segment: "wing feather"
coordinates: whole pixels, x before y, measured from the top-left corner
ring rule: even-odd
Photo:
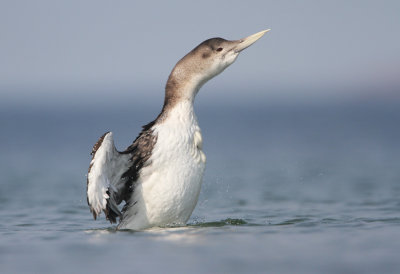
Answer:
[[[136,201],[131,201],[132,193],[134,190],[135,183],[139,177],[141,168],[152,164],[149,160],[154,146],[158,138],[153,133],[152,126],[156,123],[154,121],[144,126],[139,135],[131,145],[123,152],[119,152],[115,147],[112,132],[106,132],[97,142],[94,146],[92,152],[92,159],[90,163],[87,180],[87,201],[95,220],[102,210],[110,222],[115,223],[118,216],[121,220],[123,214],[130,205],[134,205]],[[121,212],[117,206],[123,201],[127,202]]]
[[[117,151],[114,144],[112,132],[107,132],[102,136],[94,146],[92,152],[92,158],[88,172],[87,185],[87,198],[90,209],[95,219],[103,210],[105,213],[107,218],[112,222],[116,222],[116,217],[120,217],[121,213],[117,206],[122,201],[121,197],[125,189],[125,181],[121,176],[129,167],[129,155],[123,155]]]

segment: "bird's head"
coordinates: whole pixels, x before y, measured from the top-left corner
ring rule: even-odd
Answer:
[[[184,90],[192,99],[203,84],[220,73],[235,61],[240,52],[254,43],[270,30],[268,29],[238,40],[226,40],[222,38],[211,38],[201,43],[186,55],[177,63],[172,72],[167,83],[167,89],[176,90],[178,87]]]

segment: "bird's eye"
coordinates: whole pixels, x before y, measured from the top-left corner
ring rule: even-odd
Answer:
[[[216,50],[217,51],[219,52],[223,50],[223,48],[221,47]]]

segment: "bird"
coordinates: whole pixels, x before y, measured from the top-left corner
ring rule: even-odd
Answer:
[[[95,220],[103,212],[111,224],[119,222],[116,229],[143,230],[154,227],[170,227],[186,225],[197,203],[201,188],[206,162],[206,157],[202,150],[202,136],[194,109],[194,100],[200,88],[208,81],[223,71],[234,62],[240,53],[259,39],[271,29],[267,29],[238,40],[227,40],[218,37],[205,40],[178,61],[169,76],[165,88],[165,94],[163,107],[156,119],[141,128],[142,130],[132,144],[123,151],[118,151],[115,146],[112,132],[106,132],[95,144],[91,152],[92,157],[87,174],[87,202]]]

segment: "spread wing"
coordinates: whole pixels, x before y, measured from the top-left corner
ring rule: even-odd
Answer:
[[[115,147],[112,132],[108,132],[103,135],[94,146],[92,152],[92,159],[90,163],[87,179],[87,201],[95,220],[102,210],[110,222],[115,224],[117,217],[122,218],[122,213],[117,206],[123,201],[127,202],[124,208],[127,208],[131,202],[132,193],[142,167],[150,164],[149,160],[151,153],[156,141],[156,136],[154,136],[151,128],[155,122],[153,122],[143,127],[143,130],[136,139],[125,151],[121,152],[117,151]]]
[[[116,217],[121,217],[121,213],[117,207],[125,197],[128,190],[127,183],[128,180],[122,176],[130,166],[128,154],[122,154],[115,149],[112,132],[107,132],[102,136],[94,146],[92,152],[92,159],[89,168],[87,179],[87,200],[91,211],[95,219],[104,210],[106,217],[111,223],[116,222]]]

